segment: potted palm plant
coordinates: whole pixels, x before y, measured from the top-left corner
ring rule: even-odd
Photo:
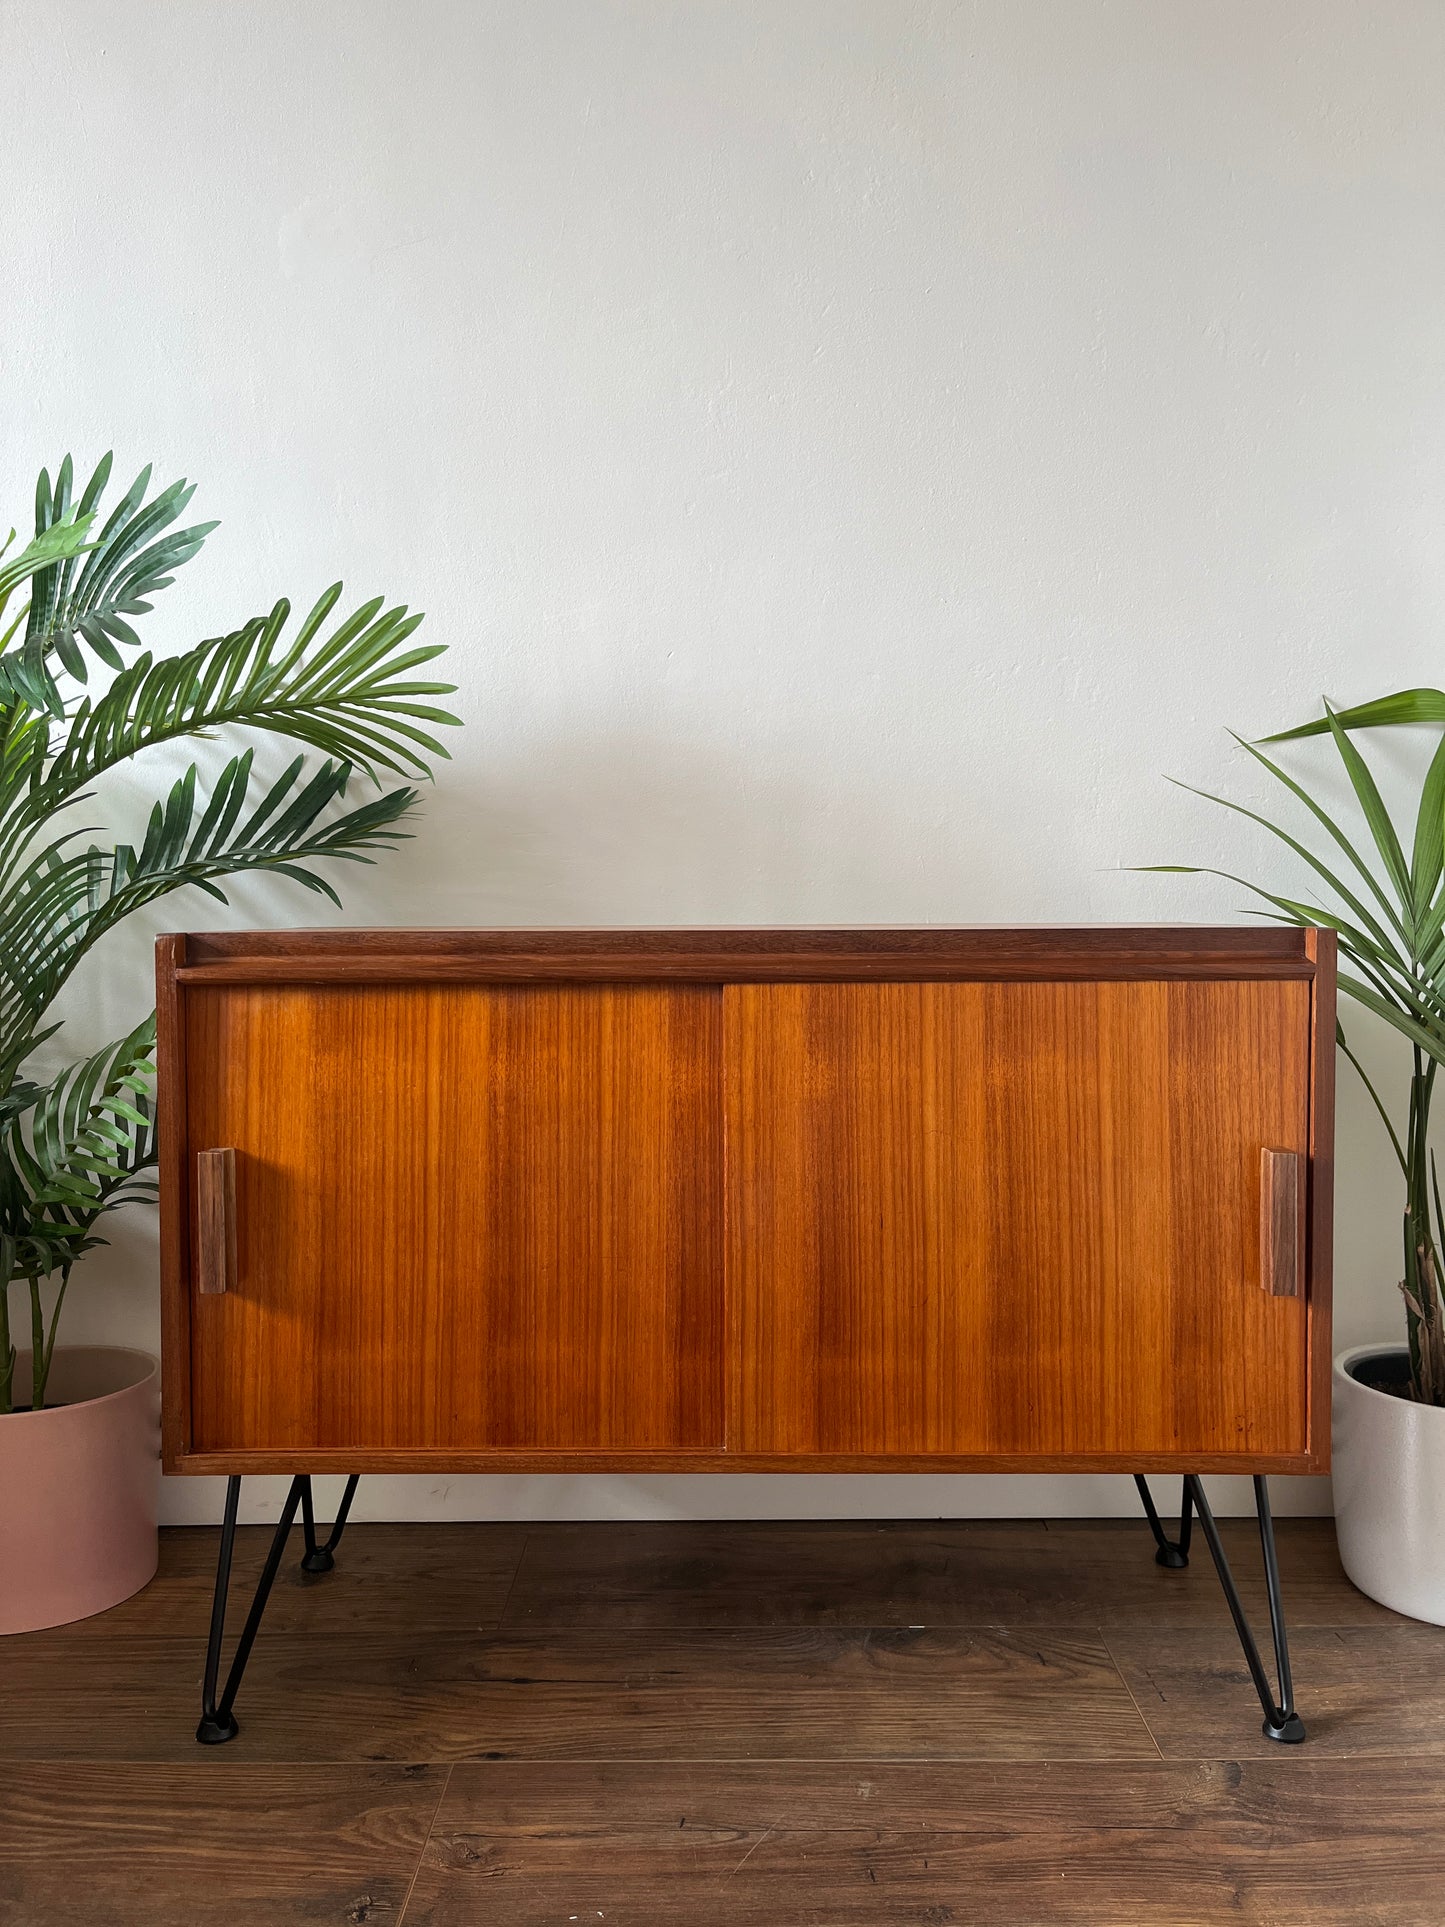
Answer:
[[[76,498],[70,457],[38,478],[34,539],[12,554],[14,535],[0,550],[0,1633],[58,1624],[112,1605],[148,1581],[156,1565],[157,1396],[155,1363],[139,1352],[56,1348],[71,1273],[111,1211],[148,1193],[154,1161],[153,1014],[106,1048],[55,1070],[58,1001],[76,967],[116,925],[170,892],[193,885],[225,902],[220,880],[242,872],[274,872],[339,903],[319,866],[338,859],[366,862],[398,839],[419,792],[409,784],[383,789],[385,775],[426,776],[429,756],[445,756],[430,727],[456,721],[432,701],[452,687],[417,675],[442,649],[409,642],[422,617],[375,599],[333,622],[342,587],[334,584],[294,630],[286,600],[232,632],[158,660],[141,648],[134,626],[217,524],[176,527],[194,492],[184,480],[152,493],[148,467],[101,521],[112,458],[107,454]],[[294,740],[318,752],[263,780],[247,747],[206,778],[194,762],[157,799],[137,841],[95,840],[93,789],[110,772],[155,748],[235,727]],[[374,792],[358,804],[343,805],[356,775]]]
[[[1333,1363],[1333,1466],[1337,1531],[1343,1567],[1359,1589],[1398,1612],[1445,1625],[1445,1316],[1441,1272],[1445,1212],[1430,1134],[1434,1085],[1445,1051],[1445,692],[1415,689],[1323,717],[1264,740],[1275,743],[1328,736],[1344,770],[1359,823],[1351,830],[1334,818],[1303,784],[1253,744],[1237,739],[1303,811],[1300,838],[1264,815],[1223,797],[1208,797],[1264,826],[1309,871],[1312,888],[1298,900],[1238,878],[1281,922],[1330,926],[1339,934],[1340,992],[1403,1036],[1410,1048],[1408,1078],[1395,1107],[1382,1098],[1340,1025],[1338,1042],[1374,1104],[1400,1169],[1402,1204],[1404,1342],[1372,1344],[1342,1352]],[[1430,725],[1440,738],[1421,778],[1412,829],[1402,835],[1352,731],[1407,723]],[[1311,825],[1325,838],[1326,857],[1301,839]]]

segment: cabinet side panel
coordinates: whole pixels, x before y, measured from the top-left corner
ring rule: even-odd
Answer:
[[[189,1237],[187,1184],[185,1031],[182,996],[176,973],[186,963],[186,936],[166,933],[156,942],[156,1108],[160,1249],[162,1354],[162,1444],[164,1461],[168,1468],[191,1448],[191,1357],[189,1311]]]
[[[194,989],[188,994],[191,1148],[237,1147],[238,1284],[233,1292],[192,1300],[196,1448],[626,1449],[715,1447],[722,1443],[719,994],[714,988],[325,987]]]
[[[724,992],[729,1092],[729,1248],[733,1341],[729,1442],[737,1452],[1283,1455],[1306,1449],[1304,1303],[1271,1298],[1260,1279],[1260,1149],[1306,1150],[1310,992],[1306,982],[743,986]]]
[[[1329,1471],[1331,1448],[1335,1094],[1337,1063],[1337,935],[1331,930],[1313,929],[1307,932],[1309,954],[1317,969],[1312,986],[1312,1046],[1307,1287],[1309,1305],[1310,1383],[1310,1440],[1315,1471]]]

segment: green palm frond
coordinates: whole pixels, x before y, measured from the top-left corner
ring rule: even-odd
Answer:
[[[34,610],[34,594],[14,618],[7,618],[9,600],[23,582],[47,581],[86,552],[93,515],[77,508],[53,519],[7,563],[2,559],[14,538],[14,530],[0,552],[0,625],[0,703],[0,707],[23,705],[56,716],[64,715],[64,702],[56,683],[31,649],[10,650],[10,644]]]
[[[143,905],[192,883],[225,902],[216,879],[245,872],[272,870],[340,904],[335,888],[311,866],[322,859],[370,862],[375,853],[406,836],[396,826],[417,801],[418,791],[406,787],[387,792],[339,815],[326,815],[331,805],[346,795],[352,766],[329,760],[308,773],[304,758],[298,758],[255,800],[251,751],[228,762],[206,798],[198,798],[199,773],[193,763],[153,808],[142,844],[68,849],[69,838],[46,847],[0,895],[0,1020],[12,1022],[23,1012],[40,1013],[50,1004],[80,959],[106,932]]]
[[[150,1017],[133,1032],[62,1073],[46,1087],[28,1087],[26,1101],[10,1110],[0,1128],[0,1257],[7,1280],[14,1275],[29,1281],[32,1327],[32,1400],[42,1405],[71,1268],[82,1255],[106,1241],[95,1230],[101,1218],[124,1203],[155,1196],[149,1175],[156,1161],[153,1085],[154,1018]],[[6,1312],[0,1336],[0,1411],[9,1409],[16,1359]],[[61,1286],[47,1322],[39,1293],[38,1278],[58,1272]],[[8,1296],[0,1285],[0,1304]]]
[[[1334,712],[1334,721],[1345,730],[1414,724],[1436,725],[1445,723],[1445,691],[1432,688],[1414,688]],[[1273,734],[1262,740],[1273,742],[1296,741],[1331,733],[1330,719],[1327,715]]]
[[[235,630],[160,660],[142,649],[133,623],[201,547],[215,522],[177,527],[195,491],[182,480],[151,494],[147,467],[101,523],[112,458],[104,457],[76,499],[71,457],[37,481],[34,540],[0,552],[0,754],[0,1413],[10,1408],[14,1362],[8,1285],[28,1285],[33,1349],[42,1362],[33,1397],[42,1399],[65,1284],[105,1213],[146,1192],[154,1157],[152,1017],[116,1043],[44,1082],[28,1070],[38,1048],[58,1031],[52,1006],[80,960],[127,916],[188,885],[223,900],[226,877],[269,871],[340,903],[324,870],[334,861],[367,862],[407,834],[400,826],[419,799],[410,782],[383,789],[384,777],[423,778],[446,752],[435,731],[458,720],[435,702],[454,687],[420,672],[444,651],[410,641],[422,617],[374,598],[331,624],[343,589],[333,584],[292,632],[287,599]],[[98,778],[160,744],[207,738],[229,727],[294,741],[304,749],[277,778],[261,778],[246,747],[210,779],[192,762],[156,801],[138,843],[109,840],[82,819]],[[61,1291],[47,1319],[38,1281],[58,1273]],[[348,787],[360,777],[376,792],[348,803]],[[8,602],[28,583],[29,595],[12,614]]]
[[[155,1137],[153,1097],[155,1022],[153,1014],[131,1033],[62,1072],[49,1085],[38,1088],[28,1104],[8,1120],[0,1141],[7,1191],[18,1181],[30,1205],[49,1208],[27,1225],[6,1224],[13,1237],[35,1236],[52,1246],[70,1246],[118,1191],[135,1185],[155,1161]]]
[[[34,673],[43,673],[51,652],[79,683],[88,680],[84,643],[109,667],[119,670],[123,661],[117,644],[139,647],[139,639],[127,618],[150,611],[149,597],[170,585],[175,571],[198,552],[215,521],[162,535],[181,515],[194,494],[194,486],[181,479],[146,503],[151,471],[144,467],[102,528],[78,569],[78,556],[66,556],[35,577],[26,635],[26,658]],[[46,470],[41,470],[36,497],[36,537],[71,513],[72,462],[68,453],[60,465],[53,490]],[[112,457],[107,452],[81,495],[77,513],[91,519],[110,474]]]
[[[1365,887],[1369,901],[1330,867],[1296,835],[1269,816],[1225,797],[1182,785],[1201,798],[1256,823],[1286,846],[1324,888],[1319,897],[1291,899],[1228,872],[1173,865],[1151,867],[1223,876],[1268,903],[1277,919],[1300,926],[1318,924],[1338,932],[1343,963],[1354,970],[1372,993],[1392,1001],[1406,1020],[1419,1028],[1415,1040],[1426,1053],[1445,1062],[1445,988],[1425,966],[1445,919],[1445,892],[1436,896],[1442,855],[1445,850],[1445,816],[1438,843],[1431,838],[1429,816],[1445,799],[1445,740],[1433,760],[1424,782],[1410,860],[1365,758],[1349,738],[1342,721],[1327,708],[1317,733],[1331,735],[1374,849],[1374,860],[1299,782],[1252,743],[1234,738],[1322,827]]]
[[[60,563],[71,560],[85,551],[93,516],[77,508],[55,518],[28,544],[7,562],[2,559],[14,540],[14,529],[0,549],[0,614],[4,611],[8,598],[21,583]]]
[[[423,618],[402,606],[384,610],[379,598],[362,605],[322,642],[316,639],[343,589],[338,582],[319,600],[291,640],[282,644],[291,604],[282,599],[267,616],[159,663],[145,653],[117,676],[104,696],[79,702],[44,781],[46,803],[66,800],[100,773],[152,745],[237,724],[291,737],[375,775],[379,770],[425,774],[427,755],[446,758],[446,749],[422,724],[452,725],[457,719],[422,698],[450,693],[453,684],[416,678],[411,672],[442,654],[442,646],[404,647]]]
[[[156,1149],[152,1090],[154,1070],[154,1020],[151,1016],[137,1030],[63,1072],[6,1121],[0,1136],[0,1217],[24,1275],[44,1275],[61,1264],[70,1264],[94,1243],[95,1220],[126,1196],[144,1196]]]

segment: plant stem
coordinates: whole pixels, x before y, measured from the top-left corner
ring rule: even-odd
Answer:
[[[43,1372],[45,1337],[42,1302],[39,1279],[32,1275],[27,1281],[30,1298],[32,1345],[31,1354],[32,1390],[31,1405],[34,1410],[42,1410],[44,1403],[44,1377]]]
[[[1407,1326],[1413,1395],[1418,1402],[1445,1406],[1445,1307],[1441,1298],[1438,1248],[1432,1218],[1431,1162],[1428,1145],[1430,1116],[1436,1065],[1432,1059],[1427,1067],[1420,1049],[1415,1049],[1411,1084],[1406,1159],[1407,1196],[1404,1229],[1405,1276],[1401,1283],[1407,1309]]]
[[[1341,1031],[1338,1036],[1338,1047],[1354,1068],[1373,1102],[1387,1133],[1403,1175],[1408,1183],[1410,1174],[1404,1149],[1387,1111],[1373,1083]]]
[[[10,1280],[7,1273],[0,1280],[0,1416],[12,1412],[12,1396],[13,1378],[16,1354],[11,1340],[8,1293]]]
[[[41,1394],[47,1388],[58,1331],[60,1316],[72,1268],[68,1265],[62,1269],[60,1283],[51,1315],[49,1332],[46,1341],[40,1379]]]

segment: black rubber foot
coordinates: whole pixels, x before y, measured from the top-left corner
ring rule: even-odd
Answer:
[[[334,1569],[335,1562],[333,1553],[322,1546],[304,1555],[300,1563],[302,1572],[313,1574],[329,1573]]]
[[[1278,1722],[1272,1717],[1266,1717],[1262,1724],[1262,1731],[1266,1737],[1283,1744],[1301,1744],[1307,1737],[1305,1726],[1297,1713],[1291,1712]]]
[[[197,1727],[196,1738],[199,1743],[205,1745],[220,1745],[230,1741],[236,1737],[239,1730],[235,1716],[228,1713],[223,1716],[204,1716]]]
[[[1155,1563],[1168,1569],[1182,1569],[1188,1566],[1188,1556],[1175,1545],[1158,1546],[1155,1555]]]

